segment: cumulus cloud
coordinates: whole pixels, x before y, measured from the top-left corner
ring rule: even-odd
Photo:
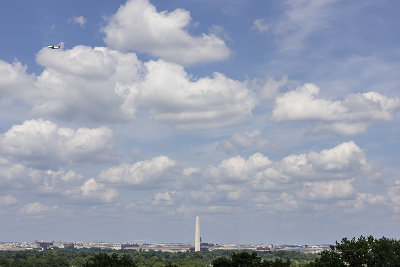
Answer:
[[[59,194],[68,195],[68,191],[75,186],[81,183],[83,176],[71,170],[67,171],[63,169],[59,169],[55,171],[53,170],[39,170],[31,169],[28,176],[34,183],[31,188],[31,190],[37,189],[39,193],[50,194]]]
[[[94,200],[100,200],[104,202],[111,202],[118,194],[118,193],[115,189],[107,188],[104,184],[100,183],[99,183],[93,178],[92,178],[88,180],[80,187],[82,197]]]
[[[345,135],[352,135],[361,133],[366,130],[367,126],[374,121],[391,120],[394,114],[400,107],[400,99],[396,97],[390,98],[375,92],[371,92],[348,95],[344,100],[332,100],[320,98],[319,93],[320,89],[314,84],[307,84],[294,90],[284,93],[276,98],[272,115],[272,119],[276,122],[289,121],[314,121],[318,123],[312,130],[312,132],[330,131],[336,134]]]
[[[269,141],[263,136],[259,130],[254,130],[250,132],[247,131],[234,133],[230,140],[224,140],[218,143],[217,148],[230,154],[236,154],[248,149],[256,149],[259,151],[266,151],[269,147]]]
[[[72,49],[66,50],[51,50],[44,48],[37,54],[36,61],[46,69],[36,79],[30,90],[32,97],[22,99],[31,106],[34,113],[39,114],[46,114],[62,118],[70,118],[82,113],[90,118],[100,121],[127,121],[135,118],[137,105],[135,103],[136,92],[134,87],[127,86],[141,79],[143,68],[135,53],[122,53],[102,47],[77,46]]]
[[[279,170],[275,168],[271,167],[270,167],[256,173],[255,177],[251,180],[251,183],[254,190],[268,191],[281,190],[286,189],[288,184],[291,180],[290,176],[284,174]]]
[[[256,104],[256,100],[254,94],[248,89],[244,83],[230,79],[220,73],[214,73],[213,77],[206,77],[194,80],[184,70],[181,66],[165,62],[160,61],[150,61],[145,64],[147,72],[142,82],[138,84],[139,89],[138,99],[150,109],[152,116],[156,119],[166,121],[171,123],[182,129],[191,129],[217,127],[235,124],[243,121],[250,116],[252,110]]]
[[[65,164],[75,164],[84,162],[95,163],[101,163],[115,160],[117,155],[113,142],[113,134],[110,128],[104,127],[92,129],[84,128],[73,129],[60,127],[52,122],[40,119],[26,121],[19,125],[12,126],[8,131],[0,136],[0,150],[5,157],[21,162],[25,165],[53,169]]]
[[[334,172],[346,172],[354,170],[359,170],[361,167],[366,165],[366,161],[364,153],[362,149],[357,146],[354,142],[350,141],[341,144],[331,149],[326,149],[319,152],[311,152],[308,154],[308,158],[315,168],[323,171]]]
[[[221,162],[217,167],[213,166],[209,166],[206,172],[206,176],[214,181],[219,182],[243,182],[249,179],[259,170],[264,168],[270,165],[271,161],[266,157],[260,153],[255,153],[246,160],[240,156],[232,157]]]
[[[304,190],[299,194],[306,199],[316,200],[327,199],[347,198],[352,196],[355,192],[352,182],[352,180],[333,180],[335,181],[319,182],[308,182],[304,183]]]
[[[162,183],[169,179],[169,171],[176,165],[175,161],[165,156],[160,156],[154,158],[150,160],[140,161],[133,164],[124,164],[104,170],[98,175],[98,179],[103,182],[119,184],[124,185],[132,185],[142,187],[160,187],[159,183]]]
[[[142,88],[140,96],[150,109],[153,116],[157,119],[172,122],[180,128],[186,129],[210,127],[219,127],[233,124],[241,122],[251,114],[251,110],[255,107],[256,101],[254,96],[247,88],[245,84],[228,78],[220,73],[214,73],[214,77],[206,77],[191,81],[190,77],[181,66],[161,61],[150,61],[145,64],[148,72],[144,80],[140,85]]]
[[[3,97],[21,97],[28,92],[29,95],[29,89],[32,85],[34,81],[34,76],[26,74],[27,66],[16,60],[11,64],[8,63],[0,59],[0,91]]]
[[[0,158],[0,185],[3,190],[9,190],[19,192],[23,192],[28,191],[33,194],[52,196],[58,196],[62,195],[67,196],[71,195],[82,183],[83,176],[80,174],[72,170],[66,170],[62,168],[56,170],[46,169],[38,169],[30,167],[20,163],[15,163],[4,158]],[[19,197],[18,195],[12,196],[13,197]]]
[[[185,28],[188,26],[191,20],[190,13],[183,9],[177,9],[171,12],[163,11],[158,13],[154,6],[147,0],[128,0],[125,5],[122,5],[119,9],[111,18],[108,24],[102,29],[107,36],[103,39],[109,47],[124,51],[129,50],[134,50],[147,53],[154,56],[163,58],[163,59],[185,65],[189,65],[201,62],[217,61],[225,59],[229,57],[230,52],[223,40],[212,34],[205,34],[195,37],[190,35]]]
[[[135,120],[138,108],[142,107],[149,110],[151,115],[154,119],[166,121],[179,128],[192,129],[215,127],[220,127],[241,122],[248,118],[257,102],[255,96],[248,88],[245,82],[233,80],[220,73],[214,73],[212,77],[194,78],[189,74],[185,72],[182,66],[161,60],[144,63],[138,60],[135,53],[121,53],[107,48],[97,47],[77,46],[72,49],[66,50],[51,50],[44,47],[37,55],[37,62],[45,67],[42,73],[38,76],[26,74],[26,68],[17,62],[10,64],[0,61],[0,90],[7,99],[25,102],[35,114],[51,116],[64,119],[71,118],[82,114],[97,121],[125,122]]]
[[[352,141],[345,142],[333,148],[323,150],[319,152],[312,151],[307,154],[296,154],[290,155],[281,160],[279,164],[279,169],[288,175],[312,179],[329,178],[337,178],[342,179],[363,172],[367,169],[367,164],[364,152]]]
[[[157,193],[151,196],[148,200],[149,203],[153,206],[158,206],[156,207],[163,206],[177,206],[183,196],[183,194],[175,191],[170,191],[162,193]]]
[[[254,190],[260,191],[279,190],[283,190],[295,182],[302,183],[302,181],[314,180],[346,180],[360,175],[368,170],[368,164],[363,150],[357,146],[353,141],[342,143],[335,147],[318,152],[312,151],[306,154],[292,154],[285,157],[279,161],[273,161],[269,159],[261,153],[255,153],[246,160],[240,156],[232,157],[222,161],[218,166],[210,166],[204,171],[204,176],[216,183],[225,184],[239,182],[248,182]]]

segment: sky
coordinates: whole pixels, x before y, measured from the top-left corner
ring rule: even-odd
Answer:
[[[344,237],[375,236],[399,239],[400,209],[400,92],[400,31],[399,2],[394,0],[265,0],[116,0],[58,1],[2,0],[0,11],[0,159],[0,241],[27,241],[42,240],[136,242],[194,242],[195,218],[200,216],[202,242],[284,244],[331,244]],[[63,43],[62,49],[48,49],[48,46]]]

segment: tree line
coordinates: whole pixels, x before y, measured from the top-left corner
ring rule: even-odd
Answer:
[[[217,251],[203,252],[173,253],[153,251],[143,252],[145,251],[122,250],[118,251],[94,249],[59,249],[39,251],[35,250],[17,251],[0,251],[0,267],[45,267],[49,266],[82,267],[122,266],[131,267],[203,267],[207,266],[222,267],[301,267],[343,267],[381,266],[400,267],[400,241],[386,238],[375,239],[371,236],[362,237],[349,239],[345,238],[331,246],[329,250],[324,251],[319,254],[308,254],[290,251],[265,252],[243,251]]]

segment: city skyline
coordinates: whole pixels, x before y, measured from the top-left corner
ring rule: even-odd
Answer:
[[[400,119],[399,34],[400,18],[397,13],[400,3],[396,1],[286,0],[257,1],[253,0],[118,0],[56,1],[4,0],[0,12],[0,144],[0,238],[11,241],[36,240],[109,240],[115,242],[146,240],[150,242],[193,242],[193,218],[201,217],[202,241],[220,243],[248,243],[331,244],[343,237],[382,236],[399,239],[398,226],[400,222]],[[62,43],[61,49],[48,48]]]

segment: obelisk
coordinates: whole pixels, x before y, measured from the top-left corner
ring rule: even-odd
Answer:
[[[200,229],[199,218],[197,215],[196,220],[195,237],[195,251],[200,251]]]

